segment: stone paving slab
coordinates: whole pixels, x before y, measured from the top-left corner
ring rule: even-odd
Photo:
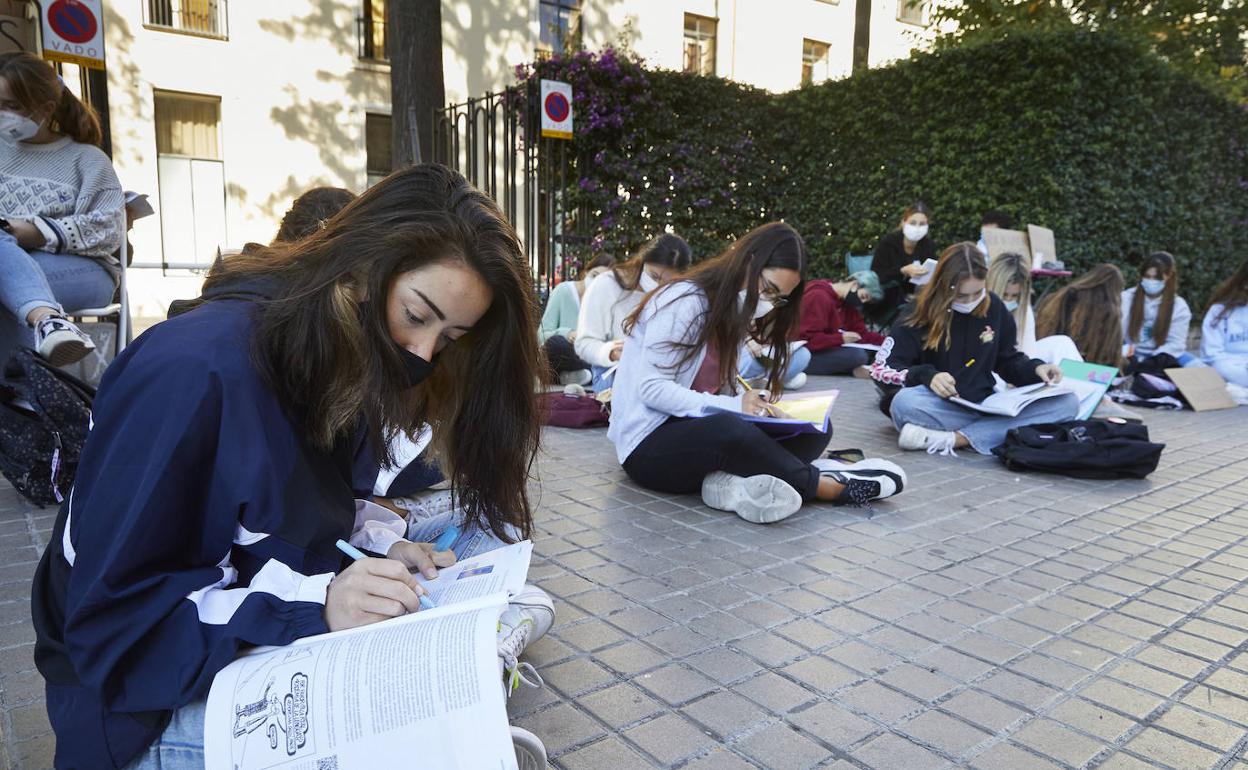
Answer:
[[[509,706],[513,721],[543,736],[556,768],[813,768],[900,770],[958,767],[1010,770],[1049,768],[1248,770],[1248,412],[1146,413],[1150,431],[1168,446],[1159,469],[1147,481],[1087,481],[1007,472],[995,460],[962,453],[955,459],[900,452],[867,382],[813,377],[809,388],[840,387],[834,448],[856,447],[900,462],[909,474],[908,492],[870,512],[814,504],[779,525],[756,526],[703,506],[697,497],[651,494],[626,479],[602,430],[548,430],[537,468],[538,531],[531,579],[557,598],[557,625],[527,655],[547,680],[547,689],[520,691]],[[53,521],[53,511],[32,509],[7,487],[0,489],[0,734],[6,768],[48,768],[53,744],[31,655],[29,580]]]

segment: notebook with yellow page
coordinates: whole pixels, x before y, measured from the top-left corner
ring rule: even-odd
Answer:
[[[743,420],[757,424],[763,431],[776,438],[785,438],[804,433],[829,433],[831,428],[831,415],[834,404],[839,394],[839,390],[827,390],[792,395],[782,398],[775,406],[787,416],[761,416],[738,414]]]

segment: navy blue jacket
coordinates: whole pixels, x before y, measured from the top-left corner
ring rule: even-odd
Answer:
[[[222,299],[153,327],[110,365],[94,402],[93,421],[72,492],[62,507],[35,580],[31,605],[37,631],[36,662],[47,683],[47,709],[58,738],[55,765],[59,768],[123,768],[160,735],[173,710],[205,696],[214,675],[248,645],[285,645],[300,637],[327,632],[322,609],[329,580],[344,564],[334,541],[350,536],[354,518],[352,463],[358,439],[329,452],[311,446],[250,361],[253,302]]]

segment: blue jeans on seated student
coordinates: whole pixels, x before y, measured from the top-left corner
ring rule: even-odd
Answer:
[[[456,509],[436,510],[427,514],[419,509],[410,512],[407,518],[408,526],[407,539],[413,542],[434,542],[452,524],[462,527],[460,534],[451,547],[459,561],[505,546],[509,544],[488,529],[475,525],[464,526],[460,511]],[[519,533],[508,526],[508,531],[514,541],[520,541]]]
[[[908,423],[933,430],[961,432],[974,450],[981,454],[990,454],[992,449],[1004,443],[1007,432],[1012,428],[1039,423],[1054,423],[1076,419],[1079,411],[1079,399],[1072,392],[1032,402],[1016,417],[988,415],[962,406],[942,398],[925,386],[905,387],[893,398],[890,410],[895,427],[899,430]]]
[[[20,246],[11,234],[0,232],[0,357],[1,364],[17,344],[32,348],[34,341],[33,331],[25,321],[29,313],[39,307],[51,307],[59,311],[78,310],[107,305],[111,302],[116,286],[113,276],[100,260],[75,255],[28,252]]]
[[[595,392],[599,392],[612,387],[614,371],[612,371],[610,377],[606,374],[609,368],[596,365],[591,366],[592,380],[589,389]]]
[[[171,720],[159,738],[142,754],[126,766],[125,770],[201,770],[205,767],[204,748],[204,734],[206,703],[206,697],[201,700],[195,701],[173,712]]]
[[[805,372],[811,361],[811,354],[805,345],[791,353],[788,368],[784,377],[785,382],[791,380],[798,374]],[[738,368],[740,375],[748,381],[765,375],[768,371],[759,360],[748,354],[743,350],[739,357]]]

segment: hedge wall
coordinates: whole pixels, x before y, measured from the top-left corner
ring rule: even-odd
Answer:
[[[1181,261],[1183,293],[1199,308],[1213,287],[1248,255],[1248,113],[1130,44],[1091,32],[1025,34],[1004,41],[915,56],[896,65],[777,96],[720,79],[649,70],[611,51],[543,62],[520,74],[570,80],[576,101],[576,199],[594,213],[592,249],[622,254],[668,224],[690,241],[698,258],[714,255],[730,240],[760,222],[783,217],[802,232],[815,256],[814,275],[834,275],[847,251],[867,254],[909,201],[922,198],[933,209],[932,234],[939,245],[977,237],[979,215],[987,208],[1004,209],[1020,223],[1044,224],[1056,232],[1060,257],[1077,271],[1106,260],[1127,268],[1129,282],[1139,255],[1158,248],[1173,252]]]

